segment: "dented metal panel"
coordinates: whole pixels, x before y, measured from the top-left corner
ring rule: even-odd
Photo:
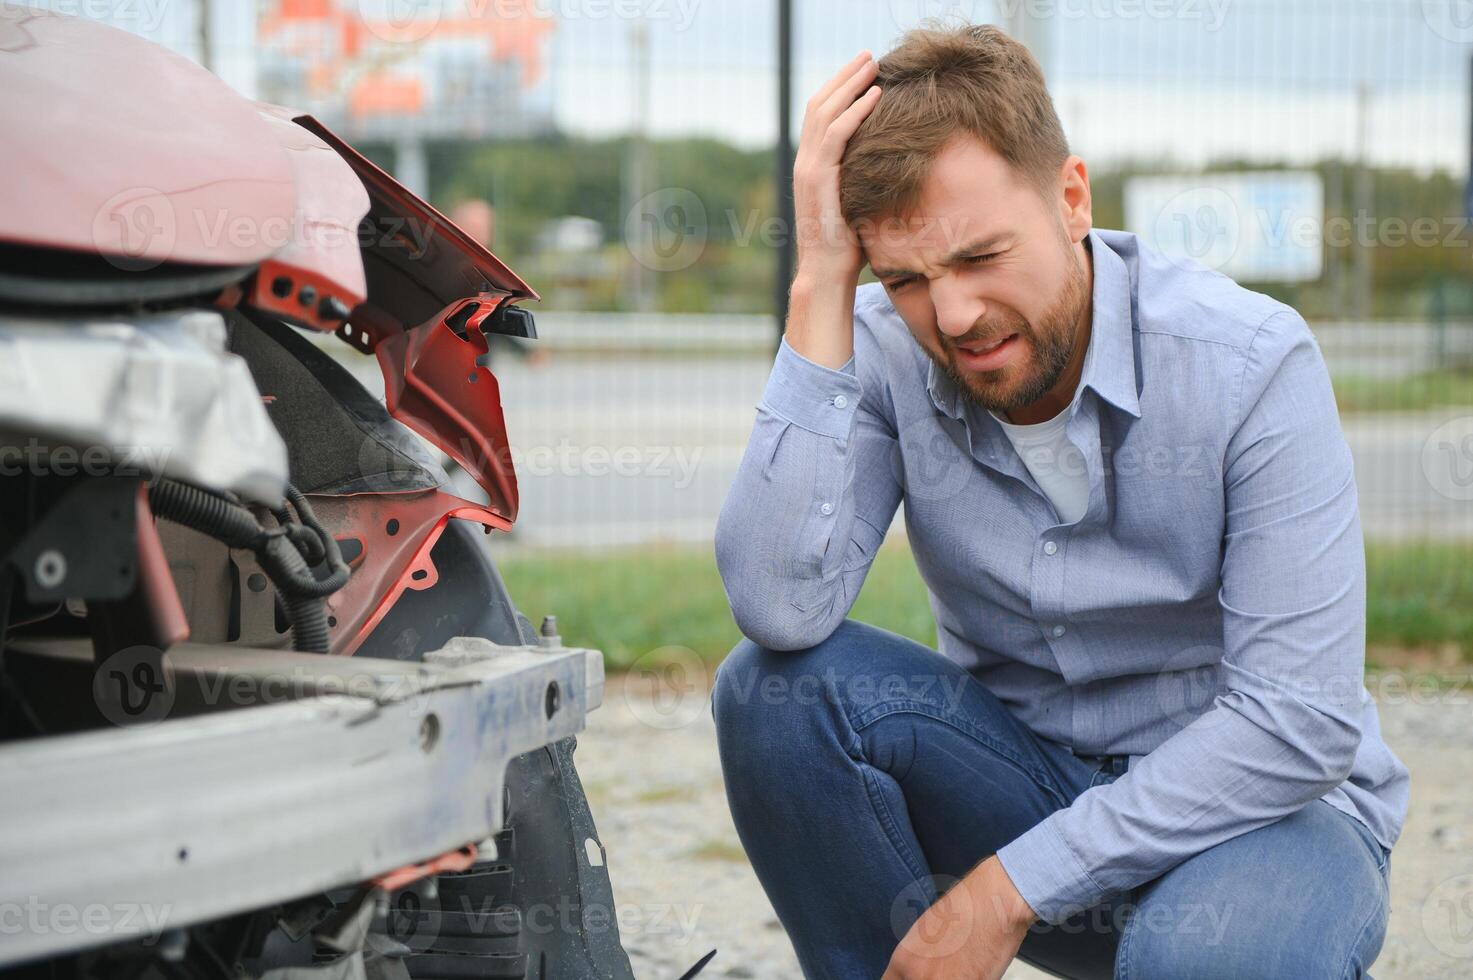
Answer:
[[[5,473],[165,476],[237,493],[251,500],[273,503],[281,499],[287,478],[287,448],[269,419],[245,361],[225,351],[225,325],[220,315],[203,309],[132,317],[42,318],[0,316],[0,432],[9,437],[0,460]],[[68,447],[61,455],[50,452],[56,446]]]
[[[98,918],[98,929],[83,936],[51,929],[22,932],[0,945],[0,965],[174,928],[357,882],[484,838],[501,828],[504,774],[510,758],[581,731],[587,711],[601,700],[602,660],[597,650],[501,646],[479,640],[421,664],[182,643],[166,652],[164,682],[149,686],[156,701],[142,723],[9,745],[0,760],[0,903],[12,908],[129,910]],[[6,650],[31,678],[91,676],[91,649],[85,641],[38,641]],[[116,669],[124,685],[139,678],[121,652],[97,669],[104,681]]]

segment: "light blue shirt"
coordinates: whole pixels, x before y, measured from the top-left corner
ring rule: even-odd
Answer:
[[[839,371],[815,365],[783,342],[758,410],[753,433],[717,525],[716,557],[736,622],[746,636],[771,650],[800,650],[826,639],[848,613],[901,502],[910,545],[929,592],[942,654],[966,668],[1037,734],[1088,756],[1130,755],[1125,776],[1087,791],[997,853],[1023,898],[1049,923],[1158,876],[1190,856],[1288,815],[1319,797],[1358,819],[1389,849],[1400,833],[1408,802],[1409,772],[1382,741],[1376,707],[1364,685],[1365,567],[1353,469],[1323,358],[1306,323],[1293,309],[1199,265],[1168,259],[1128,233],[1097,230],[1088,235],[1094,273],[1091,339],[1066,428],[1088,467],[1089,505],[1078,522],[1064,524],[991,414],[972,403],[928,360],[877,283],[858,289],[853,358]]]

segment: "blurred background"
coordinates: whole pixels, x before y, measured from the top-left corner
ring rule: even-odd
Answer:
[[[498,544],[512,592],[530,613],[557,612],[568,641],[602,648],[627,681],[697,689],[737,638],[710,555],[713,524],[744,445],[775,348],[786,276],[784,101],[794,139],[808,94],[861,48],[882,55],[904,30],[928,19],[997,23],[1027,42],[1044,68],[1069,140],[1091,169],[1097,226],[1130,229],[1171,253],[1196,259],[1296,306],[1312,325],[1330,369],[1357,472],[1368,557],[1368,683],[1386,708],[1388,732],[1415,774],[1472,766],[1464,698],[1473,646],[1473,236],[1469,236],[1473,2],[1458,0],[54,0],[43,5],[144,34],[209,67],[246,95],[310,111],[489,245],[539,291],[538,342],[499,349],[496,366],[522,490],[518,529]],[[634,781],[591,772],[590,789],[618,828],[642,826],[641,812],[689,813],[689,845],[665,852],[692,858],[709,900],[707,933],[740,950],[749,976],[796,976],[724,819],[710,744],[663,741],[663,762]],[[1473,969],[1473,868],[1447,863],[1473,845],[1465,804],[1434,775],[1421,779],[1409,831],[1421,855],[1399,871],[1400,904],[1381,974],[1467,977]],[[897,519],[854,615],[934,644],[934,626]],[[634,693],[607,721],[609,765],[637,766],[639,732],[706,731],[687,697],[644,702]],[[622,899],[648,904],[642,872],[614,868]],[[371,385],[377,368],[343,348]],[[691,786],[667,778],[682,757]]]
[[[1091,168],[1097,226],[1125,228],[1295,305],[1312,324],[1334,378],[1347,436],[1355,453],[1373,585],[1371,644],[1461,665],[1473,646],[1473,240],[1468,233],[1473,4],[1465,0],[319,0],[52,0],[48,5],[144,34],[204,63],[246,95],[311,111],[491,246],[541,293],[536,344],[502,347],[497,365],[522,488],[523,514],[509,547],[522,557],[574,550],[581,574],[624,590],[631,562],[669,565],[664,612],[701,625],[679,639],[705,657],[719,657],[733,638],[708,561],[714,518],[738,462],[775,346],[789,262],[783,204],[782,94],[796,133],[807,95],[860,48],[883,53],[905,29],[929,19],[998,23],[1028,43],[1045,70],[1070,142]],[[902,554],[888,618],[926,638],[930,617]],[[647,637],[598,615],[596,640],[621,664],[646,652]],[[556,556],[524,567],[569,582]]]

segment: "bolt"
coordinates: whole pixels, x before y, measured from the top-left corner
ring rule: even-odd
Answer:
[[[325,296],[319,304],[317,310],[319,318],[330,321],[339,321],[346,320],[351,312],[343,300],[334,296]]]
[[[172,929],[166,931],[159,937],[158,942],[159,955],[165,962],[178,963],[183,961],[189,945],[188,933],[182,929]]]
[[[440,732],[440,724],[437,716],[429,712],[422,720],[419,733],[419,743],[422,750],[428,753],[436,746]]]
[[[38,556],[34,568],[34,576],[37,584],[46,589],[52,589],[61,585],[65,580],[67,573],[67,566],[65,558],[59,550],[53,549],[47,549]]]

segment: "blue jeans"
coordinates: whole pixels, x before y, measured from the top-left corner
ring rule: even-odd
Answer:
[[[1127,769],[1125,757],[1084,758],[1031,732],[968,672],[922,644],[848,620],[823,644],[798,652],[772,652],[744,639],[718,669],[712,701],[727,796],[740,839],[809,979],[872,980],[880,976],[901,936],[948,884],[1093,785],[1114,780]],[[1388,853],[1359,821],[1318,800],[1281,820],[1205,850],[1154,880],[1056,925],[1035,924],[1022,945],[1019,958],[1055,975],[1074,978],[1333,978],[1366,976],[1383,942],[1389,910]]]

